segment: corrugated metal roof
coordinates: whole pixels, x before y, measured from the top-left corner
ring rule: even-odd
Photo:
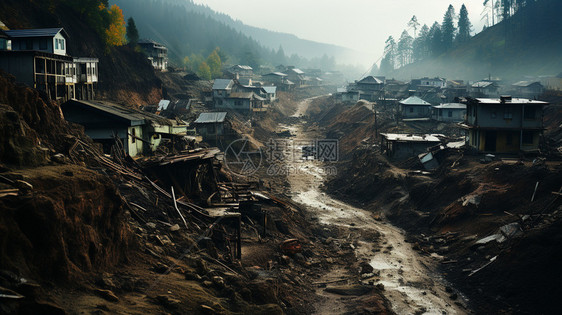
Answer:
[[[422,142],[440,142],[439,138],[436,136],[442,136],[444,135],[436,134],[426,134],[422,135],[404,134],[381,133],[381,135],[385,137],[387,140],[392,141],[399,141]]]
[[[374,77],[375,76],[368,76],[358,81],[358,83],[369,84],[381,84],[385,83],[383,81],[379,79]]]
[[[411,96],[399,102],[400,104],[407,105],[415,105],[426,106],[430,106],[431,104],[416,96]]]
[[[442,104],[435,106],[433,106],[433,108],[440,109],[466,109],[466,105],[465,104],[457,103],[444,103],[446,104]]]
[[[249,70],[253,70],[253,68],[247,65],[236,65],[231,68],[233,69]]]
[[[494,82],[484,81],[480,81],[470,85],[474,88],[484,88],[494,84]]]
[[[223,90],[230,89],[234,83],[233,80],[229,79],[215,79],[212,89],[215,90]]]
[[[201,113],[194,123],[198,124],[201,123],[211,123],[224,122],[225,118],[226,118],[227,112],[207,112],[205,113]]]
[[[63,28],[43,28],[41,29],[28,29],[12,30],[8,30],[4,31],[9,37],[16,38],[39,37],[53,37],[62,31],[62,35],[69,39],[68,35]]]
[[[513,98],[510,100],[508,100],[504,103],[513,104],[530,104],[543,105],[547,105],[548,103],[547,102],[528,99],[520,98]],[[500,98],[476,98],[477,101],[482,104],[505,104],[503,103],[502,103]]]
[[[128,120],[132,122],[140,123],[144,123],[147,119],[158,123],[162,125],[173,125],[172,121],[163,117],[146,112],[130,108],[125,107],[120,105],[108,102],[102,101],[93,101],[77,100],[73,100],[69,102],[79,103],[83,106],[87,106],[107,113]]]

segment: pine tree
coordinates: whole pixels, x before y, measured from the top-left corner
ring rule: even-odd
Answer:
[[[424,59],[429,56],[430,39],[429,32],[429,27],[424,24],[420,30],[419,36],[414,41],[412,45],[412,55],[413,61],[419,61]]]
[[[402,33],[397,45],[397,55],[400,67],[404,66],[410,63],[411,61],[411,57],[412,43],[413,39],[412,38],[406,30],[405,29]]]
[[[418,21],[416,16],[414,15],[408,23],[408,26],[414,29],[414,39],[416,36],[417,28],[419,27],[420,23]]]
[[[470,33],[472,25],[471,24],[468,17],[468,12],[465,5],[463,4],[460,10],[459,18],[458,23],[458,33],[456,39],[457,43],[463,43],[469,40],[471,36]]]
[[[443,47],[445,51],[453,47],[453,41],[455,34],[455,29],[454,22],[455,14],[453,6],[450,4],[444,16],[444,17],[441,29],[442,35],[442,41]]]
[[[130,45],[135,46],[137,45],[139,39],[139,35],[138,30],[135,24],[133,17],[130,17],[127,22],[126,31],[126,36]]]
[[[437,56],[443,53],[444,49],[443,48],[442,35],[441,28],[439,24],[440,23],[435,22],[432,26],[429,32],[429,44],[430,52],[431,56]]]

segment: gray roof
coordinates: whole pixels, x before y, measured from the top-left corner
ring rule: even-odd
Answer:
[[[528,99],[520,98],[513,98],[510,100],[508,100],[504,103],[502,103],[501,99],[499,98],[476,98],[477,102],[483,104],[495,105],[502,104],[508,103],[511,104],[526,104],[541,105],[545,105],[549,104],[547,102]]]
[[[287,72],[291,71],[295,73],[301,75],[305,73],[301,70],[297,68],[291,68],[293,69],[288,69]]]
[[[412,97],[408,97],[408,98],[401,101],[398,103],[405,105],[415,105],[426,106],[430,106],[431,104],[416,96],[410,96]]]
[[[472,85],[473,88],[484,88],[494,84],[494,82],[486,81],[480,81],[473,84]]]
[[[194,123],[198,124],[201,123],[211,123],[224,122],[227,114],[227,112],[204,112],[206,113],[201,113]]]
[[[268,76],[272,75],[275,76],[285,77],[288,75],[280,72],[271,72],[273,73],[269,73],[262,76]]]
[[[254,69],[250,66],[246,65],[235,65],[231,67],[231,69],[235,69],[248,70],[252,70]]]
[[[63,28],[43,28],[41,29],[28,29],[12,30],[8,30],[4,31],[6,35],[12,38],[21,38],[42,37],[53,37],[61,32],[64,37],[69,38],[69,36]]]
[[[381,80],[373,76],[368,76],[358,81],[357,83],[368,84],[381,84],[385,83]]]
[[[381,135],[389,141],[394,141],[417,142],[440,142],[439,138],[436,136],[442,136],[444,135],[438,134],[425,134],[421,135],[409,134],[401,134],[385,133],[381,133]]]
[[[261,87],[266,91],[266,93],[272,94],[277,92],[276,91],[277,87],[275,86],[265,86]]]
[[[215,79],[212,89],[215,90],[224,90],[229,89],[231,88],[234,81],[230,79]]]
[[[539,84],[540,86],[540,82],[536,81],[520,81],[515,83],[514,82],[513,86],[523,87],[527,87],[532,85],[535,84]]]
[[[466,109],[466,104],[456,103],[444,103],[446,104],[442,104],[435,106],[433,106],[433,108],[442,109]]]
[[[144,124],[146,120],[153,121],[158,123],[162,125],[173,125],[172,121],[163,117],[139,110],[131,108],[124,107],[124,106],[104,101],[94,101],[76,100],[72,100],[71,103],[77,103],[83,106],[85,106],[119,117],[126,120],[130,121],[132,125]]]

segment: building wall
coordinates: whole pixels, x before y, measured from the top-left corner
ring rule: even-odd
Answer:
[[[466,114],[466,110],[462,109],[434,109],[433,118],[439,121],[448,122],[457,122],[464,121],[465,116]],[[451,112],[451,117],[449,117],[449,112]]]
[[[529,151],[537,150],[539,148],[540,132],[535,130],[531,131],[522,131],[529,134],[528,138],[524,136],[524,141],[531,140],[528,142],[521,143],[521,130],[469,130],[469,138],[468,145],[477,149],[481,152],[508,153],[518,153],[520,150]],[[495,147],[491,148],[487,146],[487,141],[491,136],[495,142]]]
[[[9,54],[0,55],[0,68],[9,73],[15,76],[17,82],[23,83],[31,87],[34,87],[34,77],[33,73],[34,69],[34,58],[31,54],[27,55]]]
[[[135,135],[140,138],[143,139],[143,130],[142,126],[132,126],[127,128],[128,132],[127,139],[129,140],[127,141],[128,147],[126,149],[131,157],[133,157],[143,153],[144,142],[130,135]]]
[[[426,106],[414,105],[402,105],[403,109],[402,111],[403,117],[404,118],[421,118],[430,117],[431,111],[431,107],[430,105]]]
[[[251,109],[250,99],[242,99],[222,98],[218,98],[214,100],[215,106],[215,108],[224,109],[249,110]]]
[[[427,152],[427,148],[435,145],[438,143],[430,142],[398,142],[394,141],[392,145],[392,155],[391,157],[398,160],[402,160],[410,158],[418,155],[422,153]]]
[[[515,105],[498,105],[486,106],[478,105],[476,109],[477,113],[477,122],[479,127],[502,128],[521,128],[521,121],[523,114],[522,105]],[[534,107],[535,115],[535,119],[523,119],[523,128],[542,128],[542,106],[537,106],[525,105],[526,110],[532,110]],[[469,123],[474,124],[474,118],[469,119]]]

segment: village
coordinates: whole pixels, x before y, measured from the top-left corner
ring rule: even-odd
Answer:
[[[109,99],[100,90],[101,56],[69,56],[67,48],[72,39],[64,28],[9,29],[3,25],[0,35],[0,67],[6,91],[2,104],[14,99],[32,104],[21,104],[21,112],[32,118],[11,119],[13,110],[3,109],[2,115],[18,143],[4,145],[0,175],[1,208],[10,210],[10,217],[0,222],[1,230],[13,238],[26,238],[16,246],[3,245],[2,254],[12,257],[0,265],[2,313],[72,313],[82,310],[103,313],[384,313],[478,313],[488,309],[510,313],[519,294],[497,292],[485,279],[508,268],[510,260],[530,234],[542,242],[545,233],[558,226],[562,215],[560,199],[562,75],[526,78],[511,82],[492,76],[474,82],[455,78],[423,77],[405,82],[373,74],[348,82],[334,69],[300,69],[294,66],[254,69],[248,65],[224,64],[221,77],[210,81],[168,64],[168,47],[149,38],[138,42],[146,60],[162,83],[163,92],[158,103],[140,103]],[[83,284],[80,289],[49,293],[47,282],[29,281],[25,277],[49,278],[49,274]],[[49,129],[57,130],[50,146],[39,140]],[[51,258],[41,268],[35,267],[42,258],[25,252],[38,251]],[[50,118],[40,118],[32,102],[43,105]],[[301,172],[269,172],[274,164]],[[49,223],[42,209],[55,217],[63,223]],[[34,222],[33,228],[25,228],[25,217]],[[47,245],[41,238],[57,239]],[[49,230],[58,236],[41,235]],[[531,273],[542,279],[540,270]]]

